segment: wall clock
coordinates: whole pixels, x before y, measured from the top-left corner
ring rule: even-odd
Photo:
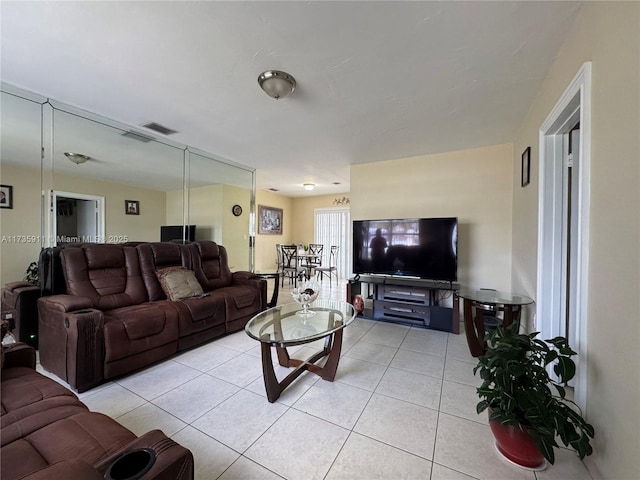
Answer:
[[[232,212],[234,216],[240,216],[242,213],[242,208],[241,206],[236,204],[232,208]]]

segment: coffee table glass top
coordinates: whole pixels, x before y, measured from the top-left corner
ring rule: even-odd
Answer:
[[[501,305],[526,305],[535,302],[530,297],[522,295],[490,290],[478,290],[467,288],[461,288],[456,294],[461,298],[476,301],[481,303]]]
[[[352,305],[344,301],[336,300],[324,300],[320,299],[310,304],[309,310],[314,311],[314,315],[309,316],[299,315],[302,308],[298,303],[291,303],[277,306],[264,311],[253,317],[245,326],[246,333],[251,337],[262,342],[284,347],[307,343],[323,338],[349,325],[356,318],[356,313]]]

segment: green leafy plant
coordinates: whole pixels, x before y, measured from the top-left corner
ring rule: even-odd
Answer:
[[[31,262],[25,272],[24,281],[37,285],[39,283],[39,279],[38,262]]]
[[[558,337],[544,341],[535,338],[539,332],[526,335],[518,333],[518,321],[506,327],[494,330],[486,337],[489,347],[474,369],[474,374],[479,371],[483,384],[476,390],[481,400],[476,407],[478,414],[490,407],[490,420],[505,425],[521,425],[534,439],[543,456],[553,465],[555,459],[554,448],[559,446],[555,438],[560,438],[564,445],[574,449],[581,459],[593,452],[589,441],[594,435],[594,428],[583,419],[581,409],[572,401],[566,398],[566,384],[574,377],[576,370],[575,363],[570,357],[577,354],[570,347],[566,338]],[[547,370],[551,365],[560,382],[552,381]]]

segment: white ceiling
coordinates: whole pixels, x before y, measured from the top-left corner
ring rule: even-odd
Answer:
[[[398,2],[270,2],[173,1],[169,2],[4,2],[0,3],[1,31],[1,81],[134,126],[154,121],[178,131],[171,139],[257,169],[258,188],[275,187],[288,196],[310,195],[301,188],[304,181],[318,185],[311,195],[341,193],[349,190],[349,165],[511,142],[571,26],[580,2]],[[258,88],[257,75],[268,69],[284,70],[295,77],[299,86],[290,97],[275,101]]]

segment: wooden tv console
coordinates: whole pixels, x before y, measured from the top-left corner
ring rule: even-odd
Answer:
[[[354,296],[359,295],[368,300],[363,316],[369,318],[413,325],[460,334],[459,300],[456,294],[460,287],[458,283],[378,275],[360,275],[348,280],[346,298],[352,304]],[[450,292],[452,299],[452,307],[445,307],[440,305],[441,292]]]

